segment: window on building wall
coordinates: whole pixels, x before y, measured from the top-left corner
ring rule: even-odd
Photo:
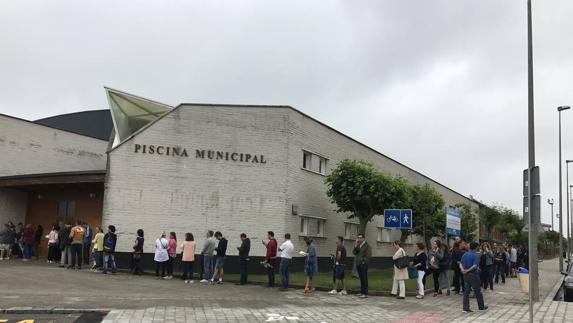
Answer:
[[[344,238],[347,239],[356,239],[356,237],[358,233],[358,225],[354,223],[345,223],[345,227]]]
[[[326,159],[322,157],[319,157],[319,168],[318,172],[324,175],[325,173],[326,175]]]
[[[325,229],[325,220],[323,219],[307,217],[300,217],[300,235],[307,236],[319,237],[323,237]]]
[[[59,224],[63,224],[68,222],[72,222],[74,220],[76,211],[76,201],[60,201],[58,204],[57,221]]]
[[[380,242],[393,242],[392,237],[392,230],[390,229],[379,227],[378,230],[378,234],[377,241]]]
[[[311,170],[311,166],[312,154],[308,152],[304,151],[303,152],[303,167],[304,169]]]

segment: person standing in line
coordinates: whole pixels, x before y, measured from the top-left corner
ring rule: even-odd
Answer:
[[[143,268],[141,264],[141,259],[143,254],[144,238],[144,232],[141,228],[137,230],[137,235],[136,239],[134,243],[132,257],[132,266],[133,274],[136,275],[142,275],[144,272]]]
[[[240,282],[236,285],[243,285],[247,284],[248,272],[248,267],[250,247],[250,240],[245,233],[241,233],[240,236],[241,241],[241,245],[237,248],[239,252],[240,277]]]
[[[69,237],[72,239],[71,244],[71,253],[72,255],[71,268],[81,270],[82,262],[83,250],[82,252],[84,237],[85,239],[85,229],[82,225],[82,221],[77,221],[77,225],[72,228]],[[77,268],[76,266],[77,263]]]
[[[20,221],[15,228],[16,236],[16,246],[13,250],[17,251],[19,258],[24,258],[24,245],[23,238],[24,226]]]
[[[346,249],[344,246],[344,239],[342,236],[338,236],[336,242],[336,249],[334,258],[334,265],[333,272],[335,281],[334,282],[334,288],[328,293],[333,295],[337,294],[342,295],[347,295],[345,280],[346,259],[347,255]]]
[[[115,251],[117,240],[117,235],[115,234],[116,228],[112,225],[108,225],[108,232],[105,234],[104,239],[103,265],[102,273],[107,275],[108,262],[111,261],[112,274],[115,274],[117,270],[115,259]]]
[[[268,287],[275,287],[275,272],[276,260],[278,244],[274,236],[274,231],[268,231],[267,233],[268,241],[262,241],[262,243],[266,248],[266,254],[265,259],[268,278]]]
[[[315,280],[314,276],[316,275],[318,271],[317,252],[316,247],[312,239],[305,236],[304,240],[307,245],[307,252],[301,252],[301,255],[305,256],[305,265],[304,270],[306,277],[305,287],[304,292],[305,294],[309,293],[313,293],[315,290]]]
[[[50,232],[46,237],[48,240],[48,257],[47,262],[52,264],[55,260],[57,255],[58,243],[58,238],[59,226],[56,224],[54,224]]]
[[[493,274],[492,270],[494,262],[494,257],[493,253],[490,249],[489,243],[485,242],[482,245],[482,253],[480,259],[480,265],[483,271],[482,278],[483,276],[482,282],[484,290],[486,292],[489,285],[491,291],[493,291]]]
[[[409,278],[408,271],[408,267],[400,268],[394,265],[393,285],[391,293],[394,296],[399,299],[405,299],[405,280]],[[394,240],[394,247],[396,251],[392,258],[395,261],[399,259],[407,256],[406,253],[402,247],[400,240]]]
[[[104,240],[104,235],[102,227],[97,225],[96,229],[96,233],[92,242],[94,245],[93,254],[92,252],[93,263],[91,269],[93,271],[97,271],[103,269],[103,262]]]
[[[217,231],[215,234],[215,238],[219,241],[215,250],[216,251],[215,272],[211,280],[211,284],[212,283],[217,280],[217,284],[222,284],[223,280],[224,270],[224,265],[226,257],[226,253],[228,242],[226,238],[224,238],[221,232]]]
[[[475,295],[478,305],[478,309],[482,311],[488,308],[484,303],[484,299],[481,290],[481,285],[479,272],[480,270],[480,256],[476,250],[479,244],[473,241],[470,245],[470,250],[463,255],[459,266],[461,271],[464,276],[463,308],[463,313],[467,313],[474,312],[470,309],[469,298],[470,289],[474,290]]]
[[[358,297],[363,298],[368,298],[368,277],[367,275],[369,262],[372,254],[372,250],[369,244],[366,242],[364,234],[360,233],[357,237],[353,251],[353,253],[355,256],[355,260],[360,280],[360,287],[361,291]]]
[[[195,258],[195,254],[196,244],[193,237],[192,233],[187,232],[185,235],[185,241],[181,244],[182,256],[183,278],[186,284],[193,283],[193,267]]]
[[[500,246],[498,246],[498,250],[497,248],[495,255],[494,253],[494,260],[496,265],[495,282],[497,284],[499,284],[499,279],[501,275],[502,284],[505,284],[506,263],[507,259],[507,255],[504,249],[504,247]]]
[[[9,260],[11,256],[11,252],[14,244],[16,234],[11,228],[9,223],[5,224],[4,223],[4,227],[2,231],[0,231],[0,260]]]
[[[280,270],[281,282],[281,286],[280,291],[285,291],[288,289],[289,281],[289,269],[290,265],[294,252],[294,246],[291,241],[291,237],[290,233],[286,233],[284,237],[285,237],[285,241],[281,245],[278,250],[281,252]]]
[[[510,277],[517,277],[516,272],[517,255],[517,251],[515,247],[514,249],[514,246],[510,244],[509,247],[509,252],[510,272]]]
[[[425,288],[423,280],[426,270],[427,256],[425,252],[425,245],[420,242],[416,243],[417,250],[415,255],[412,260],[413,266],[417,269],[418,273],[417,281],[418,285],[418,291],[416,297],[418,299],[423,299],[425,294]]]
[[[459,263],[461,260],[461,258],[465,252],[461,247],[461,241],[456,241],[453,246],[451,253],[452,264],[452,268],[454,271],[453,283],[454,289],[454,294],[458,294],[462,291],[463,287],[463,276],[459,267]]]
[[[68,268],[71,264],[71,240],[70,236],[71,230],[71,223],[66,223],[61,231],[59,235],[59,245],[61,252],[61,258],[59,267]]]
[[[41,245],[41,241],[43,236],[43,232],[44,230],[42,225],[38,225],[35,231],[34,232],[34,238],[33,253],[36,258],[36,260],[39,260],[39,246]]]
[[[213,276],[213,257],[217,242],[215,238],[213,237],[214,233],[212,230],[209,230],[206,235],[206,240],[204,243],[203,248],[201,253],[203,256],[203,274],[204,272],[203,279],[199,282],[204,283],[210,283]]]
[[[446,296],[450,296],[451,292],[450,289],[451,289],[449,272],[451,265],[451,253],[446,242],[442,244],[443,253],[443,257],[440,263],[440,291],[443,287],[447,288],[446,292]]]
[[[173,272],[174,262],[177,255],[176,253],[177,243],[176,233],[174,232],[170,232],[170,237],[168,243],[168,247],[167,251],[169,256],[168,260],[166,264],[167,270],[167,276],[164,277],[164,279],[172,279],[173,277]]]
[[[84,222],[83,225],[85,229],[85,237],[83,243],[83,255],[84,263],[89,266],[90,252],[90,247],[92,239],[94,234],[92,229],[87,222]]]
[[[169,242],[166,238],[166,233],[162,232],[160,237],[155,241],[155,249],[154,260],[156,263],[156,277],[157,279],[165,277],[165,265],[169,258],[168,252],[167,250],[169,246]],[[162,272],[161,276],[159,276],[160,267]]]
[[[430,265],[432,272],[434,283],[434,292],[433,296],[436,297],[437,295],[442,294],[442,290],[443,286],[440,286],[440,279],[442,268],[440,265],[444,256],[443,251],[442,244],[440,240],[436,239],[432,244],[432,247],[430,259]]]
[[[24,247],[23,258],[24,261],[28,261],[32,256],[34,252],[33,249],[35,241],[34,232],[34,230],[31,224],[27,224],[24,229],[22,233],[22,239],[21,239]]]

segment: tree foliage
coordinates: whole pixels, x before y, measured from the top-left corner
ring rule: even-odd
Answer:
[[[440,236],[444,235],[446,221],[444,211],[444,205],[445,203],[441,195],[435,188],[426,183],[422,185],[416,185],[412,187],[411,201],[411,205],[413,216],[413,227],[411,231],[406,233],[406,234],[410,233],[423,236],[426,244],[428,247],[431,238],[435,236]]]
[[[410,187],[405,179],[384,174],[373,167],[371,163],[360,160],[351,160],[347,159],[340,162],[334,170],[327,177],[325,181],[327,185],[327,195],[333,203],[337,205],[337,212],[346,214],[348,218],[357,218],[359,221],[359,232],[364,233],[368,222],[372,221],[374,216],[383,214],[384,209],[403,208],[407,206],[410,199]]]
[[[465,241],[471,242],[476,240],[476,233],[478,226],[477,220],[478,216],[478,210],[473,208],[468,204],[459,204],[455,205],[455,208],[461,211],[461,233],[460,237]]]

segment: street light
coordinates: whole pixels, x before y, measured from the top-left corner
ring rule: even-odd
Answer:
[[[569,169],[569,163],[573,162],[573,160],[566,160],[566,189],[567,203],[568,203],[566,207],[567,209],[567,234],[568,240],[567,238],[568,244],[567,249],[568,251],[567,258],[568,260],[571,254],[571,234],[570,229],[571,231],[570,210],[570,197],[568,169]]]
[[[570,106],[559,106],[557,109],[559,116],[559,212],[562,216],[563,213],[562,210],[562,159],[561,154],[562,156],[561,149],[561,113],[562,111],[570,109]],[[563,234],[563,228],[562,219],[560,219],[559,224],[559,237],[560,235],[559,244],[559,268],[560,272],[563,271],[563,243],[561,238]]]
[[[554,231],[554,217],[553,213],[554,199],[548,199],[547,201],[550,206],[551,204],[551,230]]]

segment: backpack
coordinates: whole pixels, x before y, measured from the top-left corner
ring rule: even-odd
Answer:
[[[109,253],[113,251],[114,247],[113,235],[111,234],[107,234],[104,238],[104,252],[108,252]]]

